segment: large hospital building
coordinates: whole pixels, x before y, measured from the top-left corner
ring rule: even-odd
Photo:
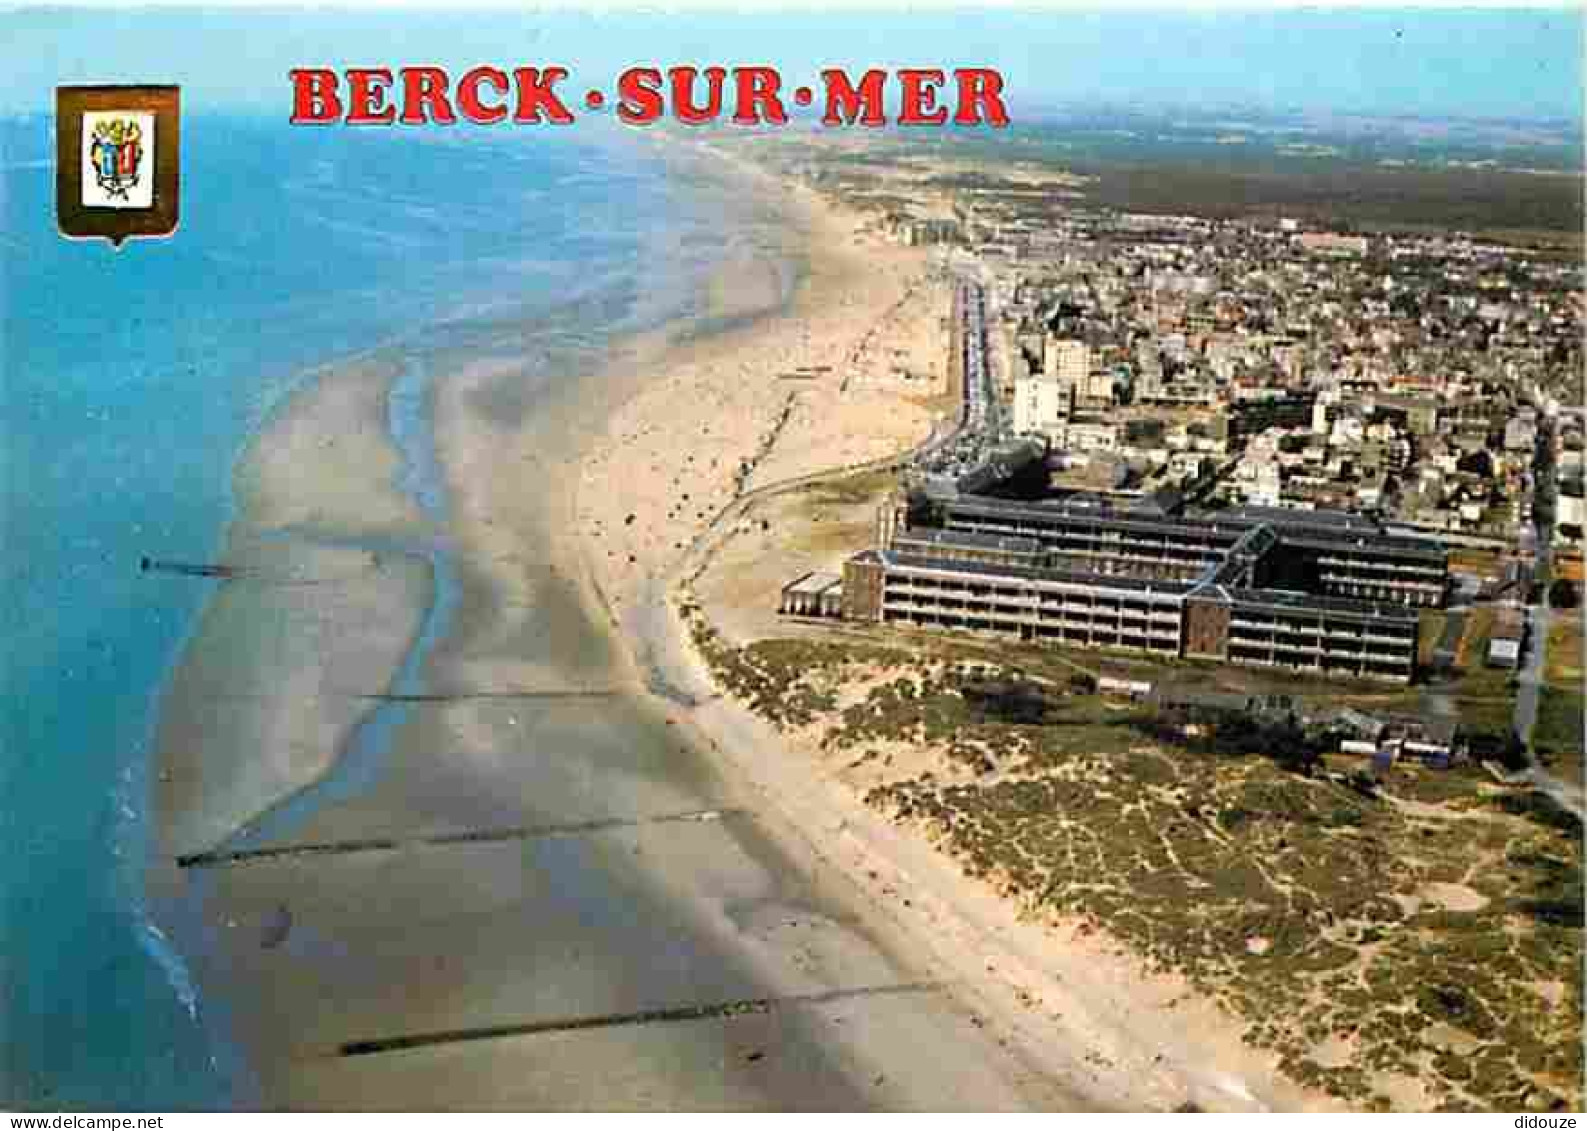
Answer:
[[[1443,606],[1449,582],[1446,550],[1436,541],[1390,535],[1369,519],[1340,513],[1245,507],[1196,517],[1163,515],[1090,498],[1032,503],[958,494],[892,507],[881,524],[877,547],[855,555],[843,567],[841,614],[851,620],[999,632],[1025,639],[1291,669],[1337,676],[1407,682],[1415,669],[1420,609]]]

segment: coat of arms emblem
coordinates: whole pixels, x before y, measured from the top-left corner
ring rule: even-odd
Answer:
[[[167,235],[175,229],[178,217],[179,167],[179,90],[175,87],[108,86],[104,87],[62,87],[57,90],[57,211],[61,233],[71,236],[104,236],[119,245],[128,236]]]
[[[148,153],[143,144],[144,135],[153,131],[152,115],[130,114],[125,117],[97,117],[88,136],[89,165],[98,187],[110,202],[120,202],[132,207],[132,193],[147,183],[144,167]]]

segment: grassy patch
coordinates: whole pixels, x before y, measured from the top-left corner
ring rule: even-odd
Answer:
[[[1473,608],[1467,615],[1464,630],[1457,647],[1456,663],[1461,669],[1469,671],[1480,669],[1484,664],[1496,614],[1491,607]]]
[[[1142,707],[1083,692],[1072,665],[1051,651],[957,641],[892,647],[849,642],[771,641],[737,649],[723,647],[698,617],[695,634],[724,685],[781,727],[824,723],[826,746],[857,758],[902,742],[941,756],[943,769],[876,787],[867,802],[920,829],[966,868],[1033,912],[1093,921],[1125,941],[1152,967],[1179,972],[1245,1022],[1248,1042],[1276,1053],[1289,1076],[1362,1106],[1388,1105],[1374,1085],[1383,1072],[1421,1081],[1436,1105],[1457,1109],[1576,1109],[1582,1104],[1580,827],[1476,772],[1397,768],[1380,792],[1321,763],[1297,773],[1277,732],[1224,733],[1215,722],[1162,718]],[[1505,698],[1502,674],[1474,673],[1465,699]],[[1142,678],[1142,665],[1086,653],[1087,664]],[[835,695],[858,664],[869,676],[864,694]],[[1217,684],[1218,670],[1174,669],[1181,678]]]
[[[1437,646],[1443,634],[1448,618],[1447,614],[1434,610],[1425,610],[1420,614],[1416,662],[1419,668],[1425,669],[1431,666]]]
[[[1549,683],[1569,690],[1579,690],[1583,684],[1583,627],[1580,610],[1570,610],[1555,613],[1551,621],[1547,645],[1545,677]]]
[[[1455,1108],[1574,1108],[1581,1103],[1580,966],[1579,831],[1532,820],[1527,812],[1475,813],[1463,820],[1410,817],[1390,801],[1364,796],[1335,780],[1285,773],[1273,759],[1138,751],[1124,758],[1086,750],[1059,751],[1040,739],[1042,771],[983,784],[918,780],[874,791],[869,801],[921,825],[975,875],[986,877],[1031,909],[1094,920],[1124,940],[1154,968],[1178,971],[1245,1020],[1250,1043],[1276,1052],[1290,1076],[1357,1104],[1379,1103],[1368,1081],[1379,1071],[1419,1078],[1439,1104]],[[1453,910],[1421,894],[1430,882],[1463,886],[1479,910]],[[1320,1042],[1342,1039],[1352,1051],[1346,1063],[1323,1069],[1313,1058]],[[1430,805],[1414,775],[1393,778],[1389,787]],[[1565,986],[1562,1009],[1527,988],[1541,983]],[[1468,802],[1477,783],[1441,776],[1440,786],[1460,785]],[[1465,1071],[1475,1054],[1483,1071]]]
[[[1584,727],[1583,712],[1587,707],[1587,699],[1580,690],[1570,691],[1550,687],[1541,695],[1536,723],[1533,733],[1533,746],[1540,756],[1574,756],[1574,760],[1579,766],[1584,748]]]
[[[1551,622],[1545,661],[1545,687],[1540,697],[1538,715],[1533,734],[1534,749],[1545,766],[1561,778],[1579,784],[1583,779],[1584,752],[1587,748],[1587,737],[1584,733],[1584,712],[1587,708],[1587,699],[1583,692],[1583,630],[1580,609],[1555,614]]]
[[[1453,697],[1456,710],[1462,724],[1470,730],[1498,734],[1510,733],[1513,723],[1515,700],[1511,673],[1498,669],[1478,668],[1464,673],[1454,688]]]

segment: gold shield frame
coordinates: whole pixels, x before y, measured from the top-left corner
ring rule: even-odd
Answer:
[[[106,238],[118,247],[128,237],[162,237],[171,235],[178,226],[180,195],[180,88],[173,85],[130,85],[122,86],[63,86],[56,89],[56,151],[57,217],[60,233],[72,238]],[[84,113],[115,110],[148,112],[155,115],[152,201],[148,208],[103,208],[86,205],[82,198]]]

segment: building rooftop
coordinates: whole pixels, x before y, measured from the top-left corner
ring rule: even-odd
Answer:
[[[1295,591],[1274,589],[1236,589],[1230,594],[1235,609],[1246,608],[1283,612],[1322,612],[1413,626],[1419,624],[1419,613],[1414,609],[1396,605],[1365,602]]]
[[[1447,554],[1443,544],[1433,539],[1386,533],[1371,518],[1334,511],[1304,511],[1291,508],[1246,506],[1206,513],[1200,516],[1154,517],[1142,511],[1121,509],[1090,496],[1030,502],[964,496],[944,503],[949,517],[990,518],[1038,523],[1062,519],[1065,523],[1107,527],[1144,534],[1175,535],[1235,545],[1252,527],[1272,527],[1278,542],[1313,549],[1351,548],[1372,550],[1394,558],[1419,560],[1431,565],[1442,562]]]
[[[827,572],[814,571],[789,584],[784,591],[789,595],[816,596],[841,583],[842,579],[840,575]]]
[[[1041,552],[1040,540],[1021,536],[1000,535],[971,531],[918,527],[911,527],[894,534],[894,545],[905,542],[936,546],[947,548],[960,547],[971,549],[994,550],[1014,554],[1037,554]]]
[[[1269,525],[1252,526],[1224,555],[1220,560],[1210,565],[1199,580],[1206,583],[1221,585],[1235,582],[1243,569],[1253,566],[1277,544],[1278,536]]]
[[[1234,520],[1262,522],[1277,526],[1317,526],[1337,529],[1348,528],[1373,533],[1381,532],[1379,524],[1366,516],[1335,510],[1308,510],[1290,507],[1243,504],[1217,513]]]
[[[1398,557],[1419,557],[1431,562],[1442,560],[1446,551],[1442,544],[1433,539],[1386,533],[1378,522],[1360,515],[1326,509],[1316,510],[1252,505],[1248,504],[1217,513],[1227,522],[1262,523],[1278,529],[1282,541],[1299,546],[1325,549],[1337,546],[1367,547]]]
[[[880,561],[884,564],[951,574],[961,574],[992,579],[1015,579],[1162,595],[1178,599],[1190,589],[1190,583],[1091,571],[1075,571],[951,560],[893,551],[864,551],[856,560]]]
[[[1197,537],[1213,536],[1233,543],[1243,534],[1249,523],[1220,523],[1216,521],[1152,517],[1138,511],[1121,511],[1107,504],[1089,500],[1081,503],[1057,502],[1028,503],[982,498],[961,498],[946,504],[950,515],[997,518],[1035,522],[1052,521],[1060,518],[1068,522],[1100,525],[1143,533],[1180,534]]]

